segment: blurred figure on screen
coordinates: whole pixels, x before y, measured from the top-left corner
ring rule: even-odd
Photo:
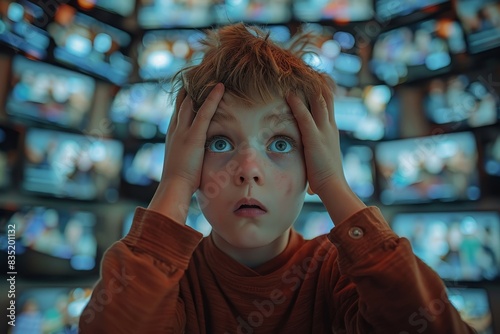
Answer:
[[[39,307],[37,303],[34,299],[30,299],[25,302],[22,308],[20,313],[16,319],[16,325],[12,327],[11,334],[42,334],[43,322],[43,318],[42,314],[39,310]]]

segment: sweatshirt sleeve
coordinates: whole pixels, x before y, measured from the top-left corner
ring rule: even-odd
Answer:
[[[396,235],[388,225],[377,207],[369,207],[358,212],[332,229],[327,238],[335,245],[338,251],[338,264],[341,276],[333,288],[332,305],[334,310],[333,327],[340,333],[382,333],[386,334],[435,333],[451,333],[456,334],[475,333],[473,329],[463,322],[458,312],[449,301],[444,284],[439,276],[429,267],[414,255],[409,241]]]
[[[137,207],[131,229],[127,236],[113,244],[105,253],[101,265],[101,277],[94,288],[89,302],[81,314],[79,325],[79,334],[118,333],[178,333],[183,332],[185,321],[184,305],[179,296],[179,283],[190,261],[192,254],[202,238],[202,234],[186,226],[179,224],[156,212]]]

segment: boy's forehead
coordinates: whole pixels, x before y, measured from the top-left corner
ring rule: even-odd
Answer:
[[[269,102],[265,103],[264,102],[256,104],[252,106],[243,104],[238,98],[233,96],[227,97],[225,94],[212,118],[212,122],[216,122],[220,123],[225,122],[237,122],[237,115],[243,113],[246,115],[254,115],[260,119],[264,123],[277,124],[285,122],[290,122],[295,123],[296,121],[294,115],[293,115],[289,106],[283,98],[276,98]]]

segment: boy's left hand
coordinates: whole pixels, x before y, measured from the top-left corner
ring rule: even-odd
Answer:
[[[333,108],[333,92],[326,87],[315,96],[307,96],[311,109],[310,111],[302,100],[296,94],[290,94],[287,98],[287,102],[290,107],[293,114],[297,121],[301,134],[304,151],[308,181],[310,190],[322,197],[322,191],[326,189],[328,184],[339,183],[344,185],[347,183],[343,171],[339,137],[339,132],[335,122]]]

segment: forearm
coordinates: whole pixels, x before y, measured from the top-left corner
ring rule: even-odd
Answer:
[[[182,225],[186,224],[186,221],[189,208],[191,202],[192,194],[187,187],[180,183],[170,182],[162,182],[158,187],[148,207],[148,208],[165,216]]]
[[[338,225],[357,212],[367,207],[366,206],[351,189],[345,180],[341,179],[335,179],[326,184],[318,194],[320,197],[335,225]]]
[[[343,283],[335,285],[333,293],[334,297],[349,291],[351,302],[335,306],[336,314],[347,314],[346,318],[336,318],[337,326],[344,324],[354,333],[359,332],[386,333],[452,333],[456,334],[473,333],[472,329],[462,321],[458,312],[448,300],[444,284],[437,274],[414,255],[408,241],[397,237],[388,226],[377,208],[371,207],[356,214],[339,226],[335,227],[328,236],[339,251],[338,264]],[[353,237],[350,232],[354,226],[363,232],[359,235]],[[352,282],[350,288],[346,289],[347,282]]]
[[[159,268],[153,265],[154,260],[146,254],[135,255],[121,241],[108,251],[102,263],[101,278],[94,288],[91,298],[81,315],[79,323],[79,333],[85,334],[114,333],[134,333],[159,332],[168,327],[172,328],[184,325],[174,323],[183,310],[178,308],[179,282],[184,272],[180,270],[169,272],[168,268]]]
[[[161,332],[168,328],[176,332],[181,332],[183,328],[184,314],[183,304],[179,302],[179,284],[190,261],[192,254],[202,238],[201,234],[188,227],[182,226],[155,212],[138,208],[130,231],[125,238],[115,243],[106,251],[101,266],[101,278],[95,287],[91,298],[80,318],[80,333],[152,333]]]

